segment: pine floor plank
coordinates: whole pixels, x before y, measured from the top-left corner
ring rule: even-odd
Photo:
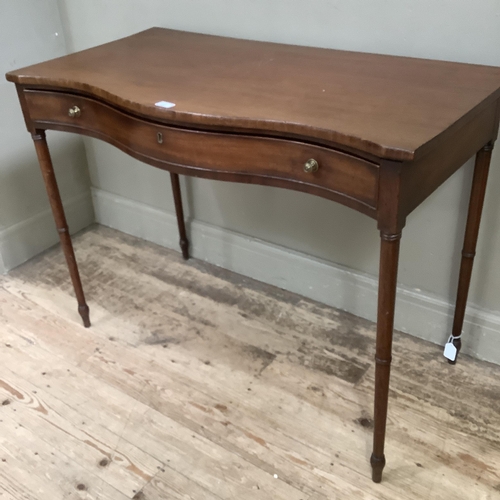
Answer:
[[[162,407],[169,417],[182,422],[184,426],[196,432],[206,433],[206,423],[198,424],[183,416],[203,408],[200,403],[185,399],[178,394],[177,399],[183,400],[182,406],[174,410],[171,404],[175,399],[171,390],[168,396],[169,404],[166,408],[161,401],[162,393],[157,391],[163,387],[180,387],[180,393],[186,393],[186,385],[164,376],[163,372],[165,364],[175,371],[193,363],[195,359],[185,358],[172,359],[173,350],[157,349],[143,357],[136,349],[124,348],[115,342],[108,341],[108,349],[101,343],[98,351],[84,363],[84,368],[97,374],[99,378],[108,382],[133,397],[145,391],[143,399],[146,403],[157,408]],[[291,483],[307,493],[311,493],[304,481],[305,470],[298,478],[295,473],[298,464],[303,464],[304,460],[296,457],[290,453],[290,447],[297,448],[296,437],[287,437],[287,442],[273,453],[275,457],[270,465],[255,456],[255,449],[253,454],[243,451],[259,445],[259,435],[266,431],[262,429],[252,429],[261,417],[262,409],[257,397],[257,407],[254,411],[255,417],[249,421],[250,429],[241,428],[236,440],[237,452],[244,458],[267,470],[272,477],[277,472],[280,478]],[[216,371],[217,377],[222,377],[221,386],[226,394],[219,395],[219,400],[225,401],[228,407],[232,407],[230,399],[238,399],[242,394],[247,396],[249,387],[269,393],[270,387],[260,389],[252,374],[246,375],[231,370],[220,374]],[[326,423],[318,428],[316,440],[320,443],[318,449],[323,450],[322,461],[328,469],[320,475],[311,480],[329,483],[325,486],[331,494],[342,480],[338,475],[332,480],[330,455],[324,452],[325,428],[329,434],[342,426],[341,420],[335,421],[332,414],[325,417],[313,408],[313,413],[308,419],[322,418]],[[89,346],[90,342],[87,332],[82,328],[70,339],[61,338],[59,332],[46,331],[40,340],[31,340],[32,346],[42,341],[48,350],[48,342],[52,341],[52,349],[65,352],[61,357],[70,357],[79,350],[78,345]],[[359,457],[364,454],[364,449],[353,449],[352,439],[340,443],[346,433],[340,432],[331,441],[336,442],[339,449],[347,449],[346,458],[351,456],[354,466],[359,464]],[[202,386],[209,380],[214,385],[204,391],[208,393],[214,390],[216,379],[212,376],[206,376],[206,371],[213,371],[212,367],[203,362],[199,362],[200,368],[194,371]],[[290,406],[292,414],[304,412],[302,401],[291,398]],[[347,483],[339,491],[349,491],[355,499],[354,492],[361,498],[365,498],[359,488]],[[364,471],[357,479],[362,481],[368,491],[373,487],[368,475]],[[280,427],[288,428],[288,423],[276,423],[273,419],[268,425],[277,432]],[[290,399],[287,394],[277,394],[274,399],[279,400]],[[163,358],[157,363],[152,356],[155,352],[161,354]],[[221,446],[235,448],[226,440],[221,440]],[[241,451],[241,436],[247,444]],[[217,433],[210,435],[211,440],[216,441]],[[344,473],[351,474],[351,469],[345,467]],[[35,365],[27,370],[26,377],[32,371]],[[230,377],[236,385],[226,383]],[[31,307],[30,313],[35,315],[36,309]],[[228,421],[224,417],[219,427]],[[80,375],[77,383],[84,384]],[[195,395],[195,401],[200,399],[201,394]],[[91,406],[97,406],[96,397]],[[113,352],[112,357],[108,357],[108,352]],[[140,437],[135,440],[140,442],[144,439]],[[52,373],[47,373],[45,377],[50,377]],[[151,392],[150,384],[154,380]],[[287,407],[284,414],[287,419]],[[135,434],[129,432],[129,438]],[[318,462],[314,457],[313,464]],[[242,423],[245,412],[241,416]],[[140,414],[139,421],[144,418]],[[75,361],[80,357],[76,354]],[[155,391],[161,397],[155,396]],[[306,435],[306,440],[311,438]],[[120,369],[116,369],[119,363]]]
[[[382,485],[372,484],[368,462],[371,443],[373,383],[374,324],[198,261],[183,262],[179,254],[99,226],[76,236],[75,246],[94,326],[87,330],[81,326],[62,253],[56,248],[0,279],[1,340],[0,391],[0,419],[9,423],[0,451],[19,450],[0,464],[0,498],[39,498],[39,490],[48,491],[51,498],[220,499],[288,499],[292,500],[359,499],[500,499],[500,403],[497,390],[500,367],[462,357],[455,367],[445,363],[437,346],[396,333],[387,444],[388,463]],[[25,449],[33,441],[46,454],[66,463],[55,476],[53,463],[41,466]],[[79,477],[84,478],[85,490],[74,489]],[[22,482],[23,472],[31,480]]]
[[[68,499],[118,499],[123,500],[127,497],[81,467],[77,460],[72,460],[60,449],[44,441],[20,424],[16,418],[2,412],[2,416],[0,424],[1,435],[0,442],[0,483],[5,490],[18,500],[47,498]]]

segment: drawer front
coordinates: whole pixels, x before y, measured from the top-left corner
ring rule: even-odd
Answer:
[[[123,112],[93,99],[56,92],[40,91],[24,91],[30,118],[38,128],[50,128],[76,132],[100,138],[113,144],[143,161],[180,173],[228,180],[281,186],[308,192],[332,199],[372,215],[377,206],[378,188],[378,165],[362,159],[328,148],[296,141],[256,136],[191,130],[152,123]],[[317,164],[310,162],[308,172],[304,165],[313,158]]]

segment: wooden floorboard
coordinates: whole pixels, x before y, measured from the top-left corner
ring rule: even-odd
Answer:
[[[196,260],[184,262],[177,253],[96,225],[75,237],[75,248],[91,312],[92,328],[81,327],[62,252],[56,247],[0,279],[1,351],[0,379],[0,500],[65,499],[208,499],[336,500],[500,499],[500,367],[462,356],[456,366],[447,365],[439,347],[400,333],[395,335],[387,445],[387,464],[382,485],[371,483],[369,462],[372,426],[374,325],[367,321]]]

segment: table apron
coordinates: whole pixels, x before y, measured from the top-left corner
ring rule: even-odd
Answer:
[[[24,90],[28,128],[37,129],[51,129],[72,132],[98,138],[110,143],[141,161],[176,173],[228,181],[276,186],[306,192],[333,200],[376,218],[379,187],[379,167],[376,163],[333,149],[300,141],[226,132],[222,133],[180,128],[147,121],[94,99],[68,93],[37,90]],[[305,164],[313,159],[317,162],[318,170],[306,172]],[[75,116],[70,116],[69,110],[78,110],[71,113]]]

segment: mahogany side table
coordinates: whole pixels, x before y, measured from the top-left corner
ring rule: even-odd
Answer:
[[[101,138],[142,161],[170,172],[183,257],[189,257],[178,174],[237,182],[263,184],[307,192],[346,205],[376,220],[381,237],[376,356],[373,454],[371,460],[373,481],[380,483],[385,462],[384,449],[400,237],[408,215],[475,153],[476,161],[459,278],[452,342],[460,350],[460,340],[492,149],[498,133],[500,114],[500,68],[250,41],[153,28],[120,40],[8,73],[7,80],[15,82],[28,130],[32,135],[84,325],[90,326],[89,315],[45,136],[46,128]]]

